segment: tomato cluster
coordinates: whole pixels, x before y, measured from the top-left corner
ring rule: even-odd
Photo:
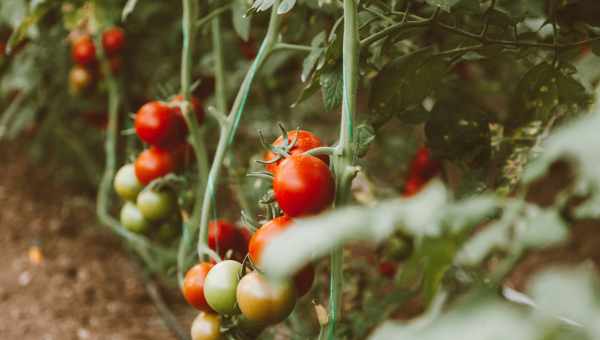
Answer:
[[[91,89],[95,84],[98,72],[97,53],[95,44],[91,36],[87,34],[76,36],[72,41],[71,50],[71,58],[75,64],[71,69],[69,73],[69,86],[71,93],[78,95]],[[116,27],[110,27],[102,33],[102,46],[108,58],[111,72],[116,73],[121,68],[122,62],[120,54],[125,46],[125,34],[122,28]]]
[[[417,151],[410,164],[407,180],[405,184],[403,195],[407,197],[413,196],[421,190],[426,183],[441,172],[441,165],[440,161],[433,158],[430,151],[427,147],[420,147]]]

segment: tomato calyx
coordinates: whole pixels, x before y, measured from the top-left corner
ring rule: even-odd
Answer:
[[[290,152],[296,145],[298,141],[298,136],[300,131],[297,127],[296,132],[291,140],[290,139],[288,133],[283,124],[279,123],[278,125],[282,133],[281,138],[281,143],[277,143],[269,144],[265,141],[263,134],[259,132],[260,141],[262,146],[269,152],[272,152],[276,157],[268,160],[257,160],[257,162],[264,165],[268,165],[275,164],[279,162],[283,159],[291,156]]]

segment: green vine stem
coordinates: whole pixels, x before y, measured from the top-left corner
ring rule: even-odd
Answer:
[[[254,79],[258,71],[265,61],[275,45],[277,41],[279,31],[280,19],[277,10],[280,0],[275,0],[272,10],[267,32],[256,57],[252,63],[241,85],[232,107],[228,116],[224,119],[219,119],[220,129],[220,135],[215,155],[210,170],[202,204],[202,213],[199,228],[199,242],[206,240],[208,232],[208,222],[217,181],[220,176],[221,167],[225,158],[227,149],[233,141]],[[199,253],[198,255],[203,258],[207,254]],[[203,249],[201,246],[197,249]]]
[[[101,223],[107,226],[117,235],[126,241],[137,253],[153,272],[158,272],[165,268],[172,262],[174,262],[174,254],[169,250],[158,246],[152,245],[148,239],[143,236],[131,232],[125,228],[109,213],[112,183],[115,171],[117,161],[116,153],[118,125],[118,112],[120,104],[120,100],[119,85],[111,73],[108,63],[101,48],[98,48],[98,54],[105,77],[108,89],[108,105],[109,109],[108,124],[106,131],[105,148],[106,160],[105,167],[100,184],[97,195],[96,213]],[[101,42],[97,39],[96,46],[102,46]]]
[[[356,112],[359,69],[358,64],[360,47],[358,29],[357,5],[355,0],[344,0],[343,4],[344,12],[343,55],[343,89],[342,112],[339,142],[333,157],[334,170],[336,179],[336,194],[335,207],[346,205],[351,199],[351,183],[357,171],[353,165],[354,159],[354,116]],[[331,252],[330,257],[331,266],[330,281],[329,314],[329,319],[327,333],[327,339],[335,339],[335,335],[337,323],[340,318],[343,282],[343,248],[339,247]]]

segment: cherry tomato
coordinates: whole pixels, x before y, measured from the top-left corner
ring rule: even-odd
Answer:
[[[191,104],[196,116],[198,123],[200,124],[204,121],[205,113],[204,109],[200,100],[197,97],[193,96],[191,98]],[[184,99],[183,95],[176,95],[170,102],[170,103],[175,111],[181,118],[185,122],[181,111],[179,107],[178,108],[179,103],[183,101]]]
[[[125,44],[125,36],[124,32],[121,28],[117,27],[112,27],[103,32],[102,39],[102,44],[105,51],[107,55],[111,56],[120,52]]]
[[[221,319],[219,315],[213,313],[201,312],[194,320],[191,327],[191,340],[220,340],[222,339],[220,330],[221,326]]]
[[[135,174],[135,168],[133,164],[126,164],[119,169],[116,174],[114,180],[113,185],[115,190],[120,197],[125,200],[131,201],[135,201],[143,186],[140,182]]]
[[[288,216],[284,215],[273,219],[262,226],[254,233],[249,242],[248,251],[250,258],[257,266],[260,266],[262,252],[268,243],[278,234],[287,228],[292,221]]]
[[[156,191],[158,190],[144,189],[137,197],[136,204],[138,208],[147,220],[156,221],[164,220],[171,216],[175,212],[177,204],[175,195],[171,190]]]
[[[92,39],[89,35],[85,35],[80,37],[73,43],[71,53],[72,58],[75,63],[82,65],[90,65],[96,62],[96,52],[94,44]]]
[[[270,221],[257,230],[251,238],[248,247],[248,253],[254,264],[260,267],[260,263],[263,250],[266,246],[274,237],[287,228],[292,220],[286,215],[278,217]],[[304,296],[312,287],[315,274],[314,267],[309,264],[299,271],[293,278],[296,288],[297,296],[300,297]]]
[[[154,101],[145,104],[140,108],[136,114],[134,123],[136,132],[140,139],[145,142],[152,145],[162,147],[167,147],[179,144],[185,141],[186,133],[185,123],[177,113],[168,105],[158,101]]]
[[[409,172],[409,176],[414,177],[418,176],[426,180],[430,179],[436,175],[441,171],[441,165],[439,161],[432,158],[430,150],[426,147],[420,147],[417,151],[411,162]]]
[[[408,180],[405,184],[403,195],[403,196],[408,197],[414,196],[416,194],[421,190],[426,183],[426,181],[419,176],[415,176],[417,177],[412,177],[408,179]]]
[[[137,177],[142,184],[147,184],[157,178],[167,175],[167,174],[175,171],[177,167],[177,162],[174,156],[170,151],[154,147],[150,147],[149,149],[143,151],[138,157],[135,162],[135,173]]]
[[[134,232],[138,232],[138,233],[146,231],[149,227],[150,223],[144,217],[136,205],[128,201],[123,206],[120,213],[120,220],[122,225],[126,228]]]
[[[292,141],[296,140],[294,146],[287,152],[291,155],[301,154],[312,149],[323,146],[321,140],[311,132],[303,130],[297,131],[295,130],[288,133],[288,143],[292,143]],[[278,160],[280,161],[266,165],[266,169],[270,172],[274,174],[283,159]],[[264,161],[270,161],[276,159],[278,156],[271,151],[270,151],[265,154]],[[279,136],[272,144],[274,146],[281,147],[284,141],[283,136]],[[319,155],[318,158],[322,160],[328,165],[329,160],[328,155]]]
[[[244,276],[240,281],[237,287],[237,301],[241,312],[248,320],[267,325],[277,323],[285,320],[294,309],[296,301],[296,293],[293,284],[288,281],[270,281],[264,276],[255,271]]]
[[[240,253],[238,254],[245,254],[244,249],[240,249],[240,243],[243,243],[243,236],[239,228],[232,223],[226,220],[216,220],[210,222],[208,228],[208,246],[219,253],[219,255],[223,257],[230,249]]]
[[[381,261],[378,268],[379,272],[385,277],[390,279],[394,278],[395,274],[397,270],[397,263],[396,263],[392,261]]]
[[[204,285],[205,279],[208,273],[213,266],[214,265],[208,262],[204,262],[199,264],[198,264],[189,269],[185,276],[183,284],[183,295],[188,303],[197,309],[208,312],[211,312],[212,310],[206,301],[204,294]]]
[[[315,157],[308,155],[294,155],[285,159],[279,166],[273,180],[273,188],[277,202],[284,213],[292,217],[314,214],[318,213],[325,209],[333,202],[335,185],[333,177],[327,165],[321,160]]]
[[[233,315],[238,313],[236,298],[236,291],[239,280],[239,276],[242,269],[242,264],[236,261],[230,260],[226,260],[216,264],[208,273],[204,282],[204,296],[209,306],[218,313],[228,315]]]
[[[298,298],[302,297],[308,293],[312,287],[315,277],[315,270],[313,265],[309,264],[304,267],[296,274],[294,275],[293,279],[297,294]]]
[[[251,61],[252,59],[253,61],[256,56],[258,51],[257,48],[255,40],[250,38],[248,41],[240,40],[239,47],[241,52],[245,59]]]
[[[85,68],[79,65],[74,65],[71,69],[68,76],[69,80],[69,88],[72,94],[79,94],[89,89],[93,83],[94,79],[92,72]]]

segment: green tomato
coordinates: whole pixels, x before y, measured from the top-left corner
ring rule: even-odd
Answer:
[[[231,315],[239,313],[237,306],[236,295],[237,286],[239,281],[239,275],[242,269],[242,264],[236,261],[230,260],[226,260],[215,265],[208,273],[205,279],[204,288],[204,293],[206,301],[211,308],[220,314]]]
[[[176,209],[176,197],[170,190],[160,191],[145,189],[137,196],[137,206],[146,219],[153,221],[157,221],[166,219],[172,215]]]
[[[135,173],[135,169],[133,164],[126,164],[119,169],[114,178],[113,186],[115,190],[120,197],[125,200],[131,201],[135,201],[143,186],[139,181]]]
[[[140,233],[146,231],[149,227],[150,224],[148,220],[146,220],[136,205],[130,202],[126,202],[123,206],[120,213],[120,220],[122,225],[126,228],[134,232]]]

